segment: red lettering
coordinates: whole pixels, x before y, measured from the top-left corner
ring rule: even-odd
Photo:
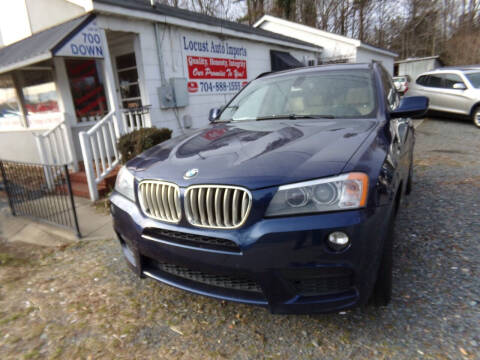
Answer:
[[[196,56],[187,56],[187,65],[190,79],[247,79],[247,73],[246,60],[235,60],[223,58],[200,57]]]

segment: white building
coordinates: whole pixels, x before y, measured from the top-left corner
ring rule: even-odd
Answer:
[[[385,68],[392,74],[394,69],[394,58],[398,56],[396,53],[383,49],[369,45],[358,40],[335,34],[311,27],[268,15],[265,15],[253,25],[255,27],[270,31],[279,34],[292,37],[309,43],[313,45],[321,46],[323,50],[318,60],[321,64],[342,62],[361,63],[376,61],[382,63]]]
[[[395,75],[407,75],[410,77],[411,81],[415,81],[418,76],[423,73],[443,66],[443,62],[441,60],[439,55],[434,56],[419,58],[409,58],[401,60],[395,62]]]
[[[96,197],[96,186],[119,161],[114,144],[119,135],[135,128],[153,126],[171,128],[177,136],[189,128],[198,128],[207,124],[209,109],[223,105],[243,86],[263,72],[307,64],[315,60],[322,51],[320,46],[269,31],[158,4],[153,5],[147,0],[23,0],[0,2],[0,39],[5,47],[0,49],[0,158],[34,162],[72,162],[74,169],[79,160],[83,159],[92,197]]]

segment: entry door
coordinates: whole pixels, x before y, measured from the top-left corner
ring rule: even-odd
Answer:
[[[117,73],[117,77],[119,88],[121,104],[123,109],[130,109],[142,106],[138,75],[135,52],[120,55],[115,57],[115,61]]]

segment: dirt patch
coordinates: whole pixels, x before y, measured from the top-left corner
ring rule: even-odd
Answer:
[[[465,164],[460,161],[451,158],[451,157],[439,155],[438,156],[434,156],[419,158],[414,159],[414,167],[419,170],[434,166],[441,165],[452,167],[464,167]]]
[[[436,149],[434,150],[430,150],[430,152],[442,153],[451,154],[456,154],[469,155],[473,155],[475,154],[463,151],[457,150],[440,149]]]
[[[441,182],[441,184],[448,185],[468,185],[478,187],[480,187],[480,176],[475,176],[473,177],[467,177],[462,179],[446,181]]]

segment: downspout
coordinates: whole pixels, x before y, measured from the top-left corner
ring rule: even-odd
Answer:
[[[163,59],[162,48],[162,39],[160,38],[159,31],[158,23],[156,21],[154,24],[153,22],[154,28],[156,45],[157,51],[157,55],[159,63],[159,67],[161,83],[162,86],[166,85],[166,81],[164,65]]]
[[[163,88],[168,86],[165,74],[165,71],[162,50],[162,40],[164,40],[160,37],[159,28],[159,24],[156,22],[153,23],[154,29],[155,37],[159,66],[161,85]],[[173,110],[179,129],[182,134],[186,134],[179,117],[178,109],[174,106]],[[174,97],[173,89],[169,89],[171,90]],[[152,0],[152,7],[154,0]]]

